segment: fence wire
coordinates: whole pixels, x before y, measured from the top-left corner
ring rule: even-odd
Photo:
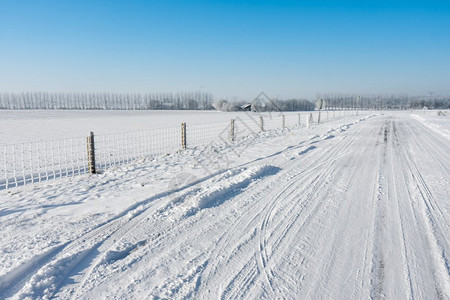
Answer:
[[[89,148],[86,137],[79,138],[69,138],[54,140],[44,140],[26,143],[2,145],[3,157],[3,175],[0,179],[0,190],[34,183],[56,178],[62,178],[89,173]],[[95,155],[95,170],[104,170],[111,167],[129,163],[140,159],[173,153],[183,148],[182,131],[181,127],[100,135],[95,135],[94,141]],[[293,128],[306,125],[307,119],[311,116],[314,123],[318,121],[319,111],[294,114],[288,114],[284,116],[280,113],[262,116],[254,115],[247,119],[235,118],[234,122],[190,125],[186,124],[186,145],[191,148],[215,142],[228,142],[241,140],[248,136],[264,131],[277,130],[284,128]],[[338,117],[352,115],[351,111],[321,111],[321,122]]]
[[[168,128],[166,129],[158,129],[146,131],[124,132],[124,133],[100,135],[95,135],[95,147],[96,169],[105,169],[109,167],[129,163],[138,159],[161,155],[168,154],[180,149],[181,141],[181,128]]]
[[[38,141],[26,143],[3,145],[3,163],[4,175],[0,182],[0,189],[14,187],[56,178],[73,176],[87,173],[86,138],[69,138],[67,139]]]
[[[187,130],[187,145],[190,147],[194,147],[206,144],[217,141],[217,142],[224,141],[230,141],[230,136],[231,130],[230,123],[218,123],[214,124],[207,124],[187,125],[186,132]]]

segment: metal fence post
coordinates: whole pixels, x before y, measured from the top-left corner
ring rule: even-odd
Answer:
[[[230,139],[233,143],[235,140],[235,119],[231,119],[230,126]]]
[[[285,127],[285,116],[283,113],[282,118],[282,129],[286,128]]]
[[[87,137],[87,148],[88,162],[88,166],[89,174],[94,174],[96,173],[95,156],[95,152],[94,133],[92,132],[91,131]]]
[[[181,123],[181,145],[183,150],[186,149],[187,145],[186,130],[186,123]]]
[[[264,130],[264,120],[262,116],[260,116],[260,129],[262,133]]]

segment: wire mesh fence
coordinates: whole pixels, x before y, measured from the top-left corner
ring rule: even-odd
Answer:
[[[202,124],[190,125],[188,124],[186,129],[187,133],[187,144],[190,147],[194,147],[210,143],[216,141],[229,141],[231,132],[230,131],[230,123],[216,123],[214,124]]]
[[[165,128],[146,131],[122,132],[124,133],[100,135],[95,136],[95,146],[96,168],[101,170],[110,167],[129,163],[137,159],[142,158],[161,155],[168,154],[180,149],[180,144],[181,128]]]
[[[52,179],[92,173],[145,158],[170,154],[188,147],[195,147],[215,142],[229,142],[242,140],[246,137],[260,132],[308,125],[308,121],[313,123],[319,121],[319,111],[285,115],[280,113],[261,115],[253,115],[249,118],[236,118],[226,123],[199,124],[195,125],[185,124],[180,127],[118,133],[114,134],[95,135],[95,147],[93,132],[89,137],[70,138],[36,141],[27,143],[2,145],[3,157],[3,175],[0,179],[0,190],[34,183]],[[333,118],[353,114],[350,112],[326,111],[321,113],[321,122]]]
[[[3,145],[3,163],[4,175],[0,182],[0,189],[10,188],[60,177],[68,177],[87,173],[86,142],[86,138],[67,138],[69,139],[50,140],[46,140],[19,144]]]

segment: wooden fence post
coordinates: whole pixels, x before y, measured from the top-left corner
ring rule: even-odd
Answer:
[[[183,150],[186,149],[187,145],[186,130],[186,123],[181,123],[181,146]]]
[[[286,128],[285,127],[285,116],[283,113],[282,118],[282,129]]]
[[[94,174],[96,173],[95,156],[95,150],[94,137],[94,133],[92,132],[91,131],[87,137],[87,148],[88,162],[88,166],[89,174]]]
[[[260,116],[260,131],[263,132],[264,130],[264,120],[262,116]]]
[[[233,143],[235,140],[235,119],[231,119],[230,126],[230,139]]]

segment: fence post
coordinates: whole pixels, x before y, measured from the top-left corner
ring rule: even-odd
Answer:
[[[5,189],[8,189],[8,177],[7,160],[8,162],[7,155],[7,146],[5,143],[4,148],[3,154],[4,160],[4,167],[5,185]],[[31,173],[33,174],[32,170]]]
[[[285,116],[283,113],[282,118],[282,129],[286,128],[285,127]]]
[[[230,139],[233,143],[235,140],[235,119],[231,119],[230,128]]]
[[[299,112],[298,115],[298,125],[301,126],[301,117],[299,116],[301,116]]]
[[[88,166],[89,174],[94,174],[96,173],[95,156],[95,150],[94,137],[94,133],[91,131],[87,137],[87,148],[88,162]]]
[[[264,120],[262,116],[260,116],[260,131],[263,132],[264,130]]]
[[[186,149],[187,144],[186,131],[186,123],[181,123],[181,145],[183,150]]]
[[[318,116],[318,120],[317,122],[319,125],[321,116],[321,111],[319,110]]]

